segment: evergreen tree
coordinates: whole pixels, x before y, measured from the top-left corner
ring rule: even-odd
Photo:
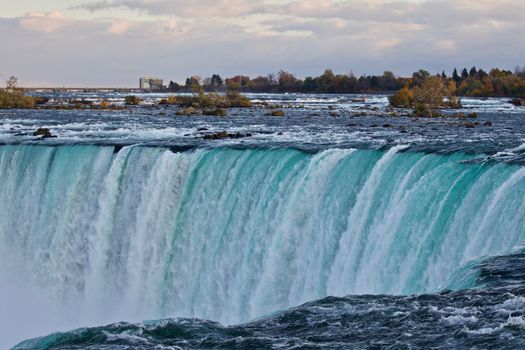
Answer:
[[[477,73],[477,75],[479,79],[483,79],[485,77],[489,75],[482,69],[479,69]]]
[[[217,74],[213,74],[211,78],[211,85],[215,87],[218,87],[223,85],[223,79]]]
[[[475,66],[474,66],[470,69],[469,74],[472,78],[473,77],[477,76],[478,72]]]
[[[465,67],[462,71],[461,75],[462,79],[464,79],[468,78],[469,74],[466,68]]]
[[[452,79],[457,83],[455,84],[459,84],[461,80],[461,77],[460,77],[456,68],[455,67],[452,75]]]
[[[441,74],[441,76],[444,80],[445,78],[446,80],[447,76],[444,70],[443,70]]]
[[[180,89],[180,85],[172,81],[170,81],[168,88],[169,91],[174,92],[179,90]]]

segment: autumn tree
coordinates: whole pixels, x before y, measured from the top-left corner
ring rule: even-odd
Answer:
[[[18,79],[12,75],[6,82],[6,86],[5,89],[0,89],[0,108],[19,108],[21,109],[34,108],[36,103],[36,99],[30,96],[25,96],[22,91],[17,88],[18,83]]]
[[[292,92],[295,90],[298,79],[292,74],[282,70],[278,72],[278,80],[279,90],[282,92]]]

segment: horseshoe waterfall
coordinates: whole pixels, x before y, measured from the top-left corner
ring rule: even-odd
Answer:
[[[468,288],[473,279],[456,277],[468,265],[484,257],[509,254],[519,249],[525,238],[525,169],[517,165],[475,161],[475,156],[458,153],[445,155],[405,152],[403,144],[386,150],[330,149],[308,154],[295,149],[199,149],[177,152],[161,147],[129,146],[125,147],[68,145],[62,146],[0,145],[0,273],[10,284],[2,290],[3,308],[16,310],[20,318],[38,323],[44,313],[53,321],[41,326],[44,332],[61,326],[178,317],[197,317],[234,325],[327,296],[374,294],[404,295],[435,292],[447,288]],[[39,295],[33,306],[16,301],[20,295]],[[17,321],[2,319],[3,324]]]

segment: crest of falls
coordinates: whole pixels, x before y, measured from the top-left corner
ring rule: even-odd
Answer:
[[[164,148],[134,146],[121,148],[90,146],[41,146],[11,145],[0,147],[0,273],[10,286],[2,291],[3,306],[27,317],[43,312],[60,312],[48,305],[53,302],[59,305],[69,324],[170,317],[196,317],[230,323],[242,322],[325,296],[372,293],[405,294],[435,291],[445,287],[456,271],[475,259],[516,251],[525,240],[525,168],[513,164],[467,162],[475,156],[460,154],[441,155],[407,152],[400,145],[387,151],[335,149],[309,154],[290,149],[205,149],[176,153]],[[27,306],[21,293],[33,293],[48,301]]]

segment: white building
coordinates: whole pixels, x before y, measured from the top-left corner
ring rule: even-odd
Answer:
[[[143,77],[141,78],[140,79],[140,89],[147,90],[161,90],[163,87],[163,80],[158,78],[147,77]]]

